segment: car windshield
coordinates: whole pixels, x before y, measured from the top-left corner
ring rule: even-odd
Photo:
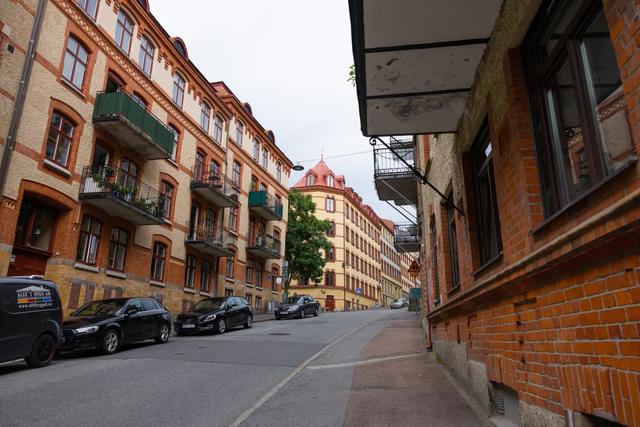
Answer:
[[[288,297],[286,303],[289,304],[302,304],[303,302],[303,297],[295,296],[291,297]]]
[[[221,308],[225,301],[225,298],[211,298],[209,299],[205,299],[200,301],[193,306],[192,311],[196,312],[200,312],[202,313]]]
[[[107,300],[97,301],[91,302],[81,307],[71,314],[73,316],[103,315],[108,315],[115,314],[118,310],[124,306],[127,301],[126,299],[115,299],[111,300]]]

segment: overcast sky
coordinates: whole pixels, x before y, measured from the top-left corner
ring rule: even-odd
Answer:
[[[348,5],[347,0],[327,0],[314,2],[306,0],[182,0],[150,0],[150,10],[172,36],[179,36],[185,41],[190,58],[210,81],[224,80],[240,100],[251,104],[254,115],[265,128],[274,130],[277,144],[293,162],[316,159],[302,163],[307,169],[314,166],[323,149],[326,163],[337,174],[345,175],[347,185],[353,187],[381,217],[397,220],[403,219],[393,209],[377,199],[373,183],[373,156],[368,141],[360,132],[356,90],[347,80],[349,67],[353,63]],[[364,151],[364,154],[332,159],[331,156]],[[290,184],[294,184],[305,172],[293,172]]]

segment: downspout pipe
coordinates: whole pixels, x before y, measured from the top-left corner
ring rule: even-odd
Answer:
[[[1,163],[0,164],[0,198],[4,192],[9,167],[14,149],[15,141],[23,113],[27,92],[36,52],[37,44],[41,30],[42,22],[46,8],[47,0],[39,0],[30,37],[20,81],[6,139]]]

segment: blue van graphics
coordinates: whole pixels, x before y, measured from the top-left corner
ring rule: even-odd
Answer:
[[[38,286],[30,286],[28,287],[17,290],[17,307],[20,309],[49,308],[53,306],[51,291],[46,288]]]

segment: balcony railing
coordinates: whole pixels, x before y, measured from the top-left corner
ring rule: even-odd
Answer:
[[[267,220],[281,220],[283,217],[283,205],[272,195],[263,190],[264,191],[251,191],[249,194],[249,200],[248,202],[249,210],[261,217]]]
[[[414,143],[413,138],[397,138],[391,137],[389,141],[389,147],[374,148],[374,177],[376,189],[380,200],[389,201],[393,201],[399,205],[417,204],[417,182],[414,174],[410,167],[415,167],[414,154]]]
[[[394,246],[398,252],[415,252],[420,250],[420,242],[418,230],[418,226],[414,224],[397,224],[394,228]]]
[[[201,223],[194,227],[187,223],[187,228],[188,232],[185,238],[185,245],[189,246],[202,252],[213,256],[224,257],[232,255],[232,251],[226,246],[232,242],[233,237],[220,226]]]
[[[260,234],[250,240],[247,249],[246,249],[249,254],[265,259],[275,259],[280,258],[280,254],[281,242],[272,237],[265,234]]]
[[[163,122],[145,108],[127,93],[123,91],[115,92],[98,92],[93,113],[93,122],[96,127],[102,128],[115,137],[119,143],[134,150],[142,156],[145,160],[165,158],[169,158],[173,150],[174,134]]]
[[[192,171],[191,189],[216,206],[221,208],[230,207],[237,207],[239,204],[239,197],[240,191],[233,184],[233,182],[218,170],[205,170],[201,168],[195,167]]]
[[[79,199],[85,203],[93,205],[106,211],[111,215],[122,217],[137,225],[159,224],[163,222],[163,216],[165,216],[165,198],[161,193],[119,168],[112,166],[103,166],[96,168],[88,166],[83,168],[80,188]]]

